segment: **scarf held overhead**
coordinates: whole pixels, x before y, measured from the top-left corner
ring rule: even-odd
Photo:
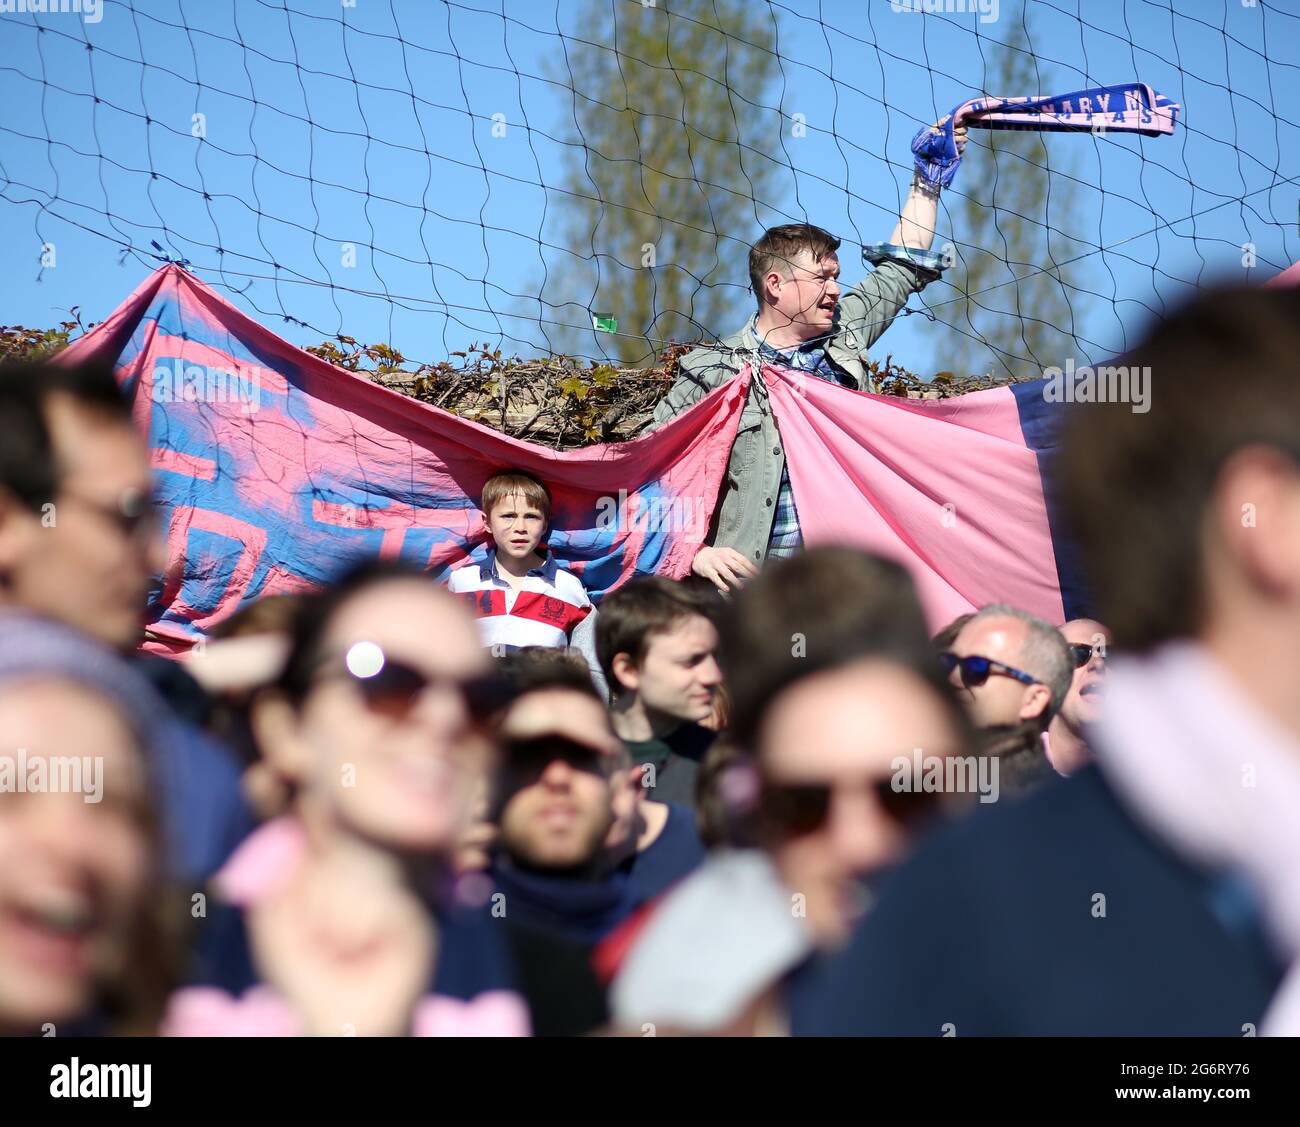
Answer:
[[[1135,82],[1090,88],[1047,97],[974,98],[960,104],[941,119],[938,131],[926,127],[918,132],[911,145],[918,169],[930,183],[949,186],[961,161],[953,131],[962,125],[972,128],[1071,132],[1088,131],[1126,133],[1155,137],[1173,133],[1181,107],[1146,84]]]

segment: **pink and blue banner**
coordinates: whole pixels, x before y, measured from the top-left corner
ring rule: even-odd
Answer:
[[[636,575],[684,576],[706,536],[748,388],[748,369],[676,419],[635,441],[562,452],[510,438],[333,366],[286,343],[176,265],[153,273],[113,316],[63,353],[68,361],[95,357],[113,361],[150,449],[170,563],[150,602],[147,649],[182,653],[211,627],[259,596],[312,589],[358,556],[401,558],[442,579],[455,567],[485,558],[487,539],[476,500],[487,477],[506,467],[523,467],[545,480],[555,498],[550,545],[559,560],[582,578],[594,600]],[[765,368],[806,543],[850,543],[902,561],[912,572],[933,626],[992,601],[1008,601],[1058,623],[1087,611],[1081,577],[1044,481],[1062,409],[1039,380],[932,402],[873,395]]]
[[[343,371],[281,340],[178,266],[168,265],[153,273],[110,318],[64,352],[67,362],[95,358],[112,361],[148,442],[156,481],[156,498],[167,532],[169,566],[150,602],[146,648],[162,653],[182,653],[214,625],[259,596],[308,590],[327,581],[354,557],[400,557],[442,580],[453,567],[484,558],[487,540],[477,501],[486,478],[507,467],[527,469],[547,483],[554,500],[549,544],[560,562],[578,574],[594,599],[638,574],[684,575],[707,533],[747,387],[739,379],[720,389],[687,414],[638,441],[562,452],[516,440]]]
[[[763,372],[785,444],[790,477],[805,542],[851,544],[901,561],[910,569],[933,629],[991,602],[1009,602],[1057,624],[1086,613],[1086,597],[1079,568],[1056,513],[1043,470],[1054,444],[1063,405],[1045,393],[1047,381],[1039,380],[938,400],[912,400],[855,392],[830,383],[765,367]]]

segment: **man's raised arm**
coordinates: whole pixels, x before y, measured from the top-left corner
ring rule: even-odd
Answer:
[[[872,347],[906,304],[911,294],[919,291],[939,275],[931,249],[935,235],[940,185],[928,178],[918,165],[898,221],[888,243],[865,249],[864,256],[876,266],[859,284],[843,294],[840,300],[838,334],[850,350],[861,353]],[[959,155],[966,145],[966,127],[959,124],[953,133]],[[942,121],[929,128],[936,135],[943,125]]]
[[[914,173],[909,194],[904,204],[899,221],[890,238],[890,244],[920,250],[929,250],[932,245],[937,221],[937,208],[941,188],[939,184],[929,181],[919,168]],[[954,128],[954,135],[959,155],[963,152],[966,143],[967,129],[963,124]],[[937,133],[941,125],[937,124],[930,131]]]

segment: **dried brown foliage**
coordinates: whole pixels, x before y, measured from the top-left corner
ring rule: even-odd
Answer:
[[[345,336],[339,343],[327,342],[307,350],[331,363],[363,375],[388,388],[432,404],[515,437],[561,449],[629,440],[638,434],[676,377],[678,360],[694,346],[674,344],[662,352],[653,368],[620,368],[564,356],[530,360],[502,356],[501,352],[477,343],[438,364],[409,365],[402,355],[386,345],[364,346]],[[919,399],[939,399],[1004,384],[1006,379],[938,373],[929,382],[886,357],[885,361],[870,361],[867,365],[882,394]]]
[[[652,367],[622,368],[563,355],[525,361],[478,342],[438,363],[415,363],[388,344],[362,344],[350,337],[343,336],[306,349],[311,354],[399,393],[426,402],[514,437],[560,449],[630,440],[638,434],[677,375],[678,360],[694,346],[673,344],[664,350]],[[882,394],[919,399],[939,399],[1006,383],[1007,379],[937,373],[928,381],[887,358],[867,363]],[[47,330],[0,325],[0,359],[40,359],[54,354],[90,327],[77,318]]]

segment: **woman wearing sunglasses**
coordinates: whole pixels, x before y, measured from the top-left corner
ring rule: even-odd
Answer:
[[[918,831],[944,807],[974,800],[973,794],[931,789],[912,770],[918,760],[943,772],[949,761],[974,761],[966,718],[946,684],[930,664],[883,655],[859,656],[850,652],[810,670],[796,666],[751,719],[760,850],[722,850],[671,893],[628,957],[612,990],[615,1018],[620,1024],[662,1023],[660,1030],[757,1034],[785,1032],[817,968],[815,954],[835,951],[870,902],[869,885],[902,856]],[[673,953],[692,951],[689,963]]]
[[[198,978],[203,984],[173,997],[165,1030],[173,1034],[362,1035],[525,1034],[529,1025],[500,932],[484,910],[466,906],[455,896],[450,861],[491,761],[492,747],[483,725],[504,703],[468,614],[423,574],[392,565],[370,564],[349,573],[330,592],[304,603],[293,623],[289,655],[276,686],[255,702],[251,721],[261,752],[292,792],[289,813],[259,828],[219,874],[214,884],[223,906],[213,911]]]

